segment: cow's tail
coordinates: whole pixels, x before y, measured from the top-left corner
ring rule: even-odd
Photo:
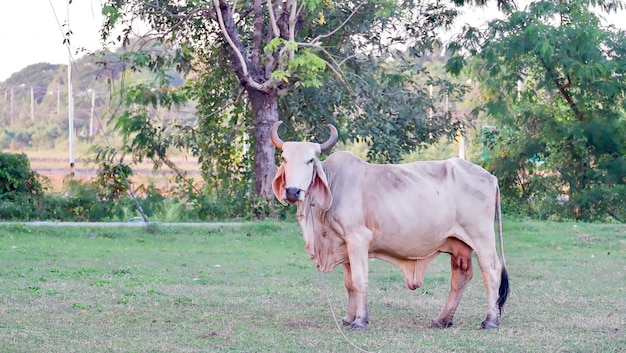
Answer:
[[[503,239],[502,220],[500,200],[500,192],[499,187],[500,186],[496,185],[496,198],[495,202],[496,208],[496,219],[498,231],[499,247],[502,265],[501,280],[499,290],[499,295],[497,303],[500,313],[502,313],[502,309],[506,301],[509,294],[509,281],[508,274],[506,268],[506,264],[504,252],[503,247]]]

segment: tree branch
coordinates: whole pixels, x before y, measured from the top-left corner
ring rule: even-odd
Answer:
[[[322,46],[318,44],[314,43],[307,43],[297,42],[298,47],[306,47],[318,49],[322,52],[328,57],[330,61],[324,60],[329,68],[333,71],[338,78],[343,82],[343,72],[341,69],[342,64],[348,60],[352,58],[356,57],[356,54],[351,55],[344,58],[338,63],[333,56]]]
[[[297,21],[297,1],[293,0],[289,0],[287,3],[287,6],[290,7],[290,13],[288,26],[289,34],[289,41],[294,42],[295,40],[295,28]],[[289,60],[293,60],[295,55],[294,51],[292,48],[289,52]]]
[[[553,68],[547,65],[547,64],[543,58],[540,59],[550,78],[554,84],[555,84],[561,95],[567,102],[570,107],[578,120],[581,122],[585,121],[585,117],[578,107],[576,102],[573,99],[567,90],[567,88],[571,86],[571,82],[568,76],[568,82],[565,84],[561,84],[556,76]]]
[[[250,87],[263,92],[268,92],[270,85],[277,83],[271,80],[262,84],[255,81],[250,75],[248,64],[243,55],[242,52],[234,41],[226,26],[222,12],[222,7],[219,0],[213,0],[214,5],[217,18],[220,28],[225,39],[229,45],[233,54],[237,58],[235,58],[242,70],[235,70],[240,78],[240,82]],[[224,3],[225,11],[229,11],[228,7]],[[236,35],[234,28],[233,31],[233,35]]]
[[[246,61],[239,49],[231,37],[225,25],[223,17],[221,10],[221,6],[219,0],[213,0],[214,5],[217,18],[220,27],[223,35],[229,45],[234,53],[237,57],[242,68],[242,73],[245,78],[249,77],[249,74]]]
[[[269,17],[269,25],[271,29],[267,34],[267,43],[271,42],[275,38],[279,38],[281,34],[280,33],[280,29],[277,20],[274,5],[271,0],[267,0],[268,9]],[[275,53],[266,53],[265,68],[265,73],[270,73],[273,71],[276,60],[279,56]]]
[[[276,17],[274,11],[273,5],[271,0],[267,0],[268,9],[270,26],[272,30],[273,35],[272,38],[275,38],[280,36],[280,31],[277,24]]]
[[[251,63],[253,67],[259,67],[260,63],[260,57],[262,49],[261,47],[262,43],[263,25],[263,21],[262,0],[253,0],[253,38],[251,56]]]
[[[367,2],[362,2],[356,6],[347,18],[336,28],[332,31],[326,34],[317,36],[317,37],[313,39],[310,43],[316,43],[322,39],[326,38],[331,36],[341,29],[341,28],[345,26],[356,13],[360,7],[364,5]]]

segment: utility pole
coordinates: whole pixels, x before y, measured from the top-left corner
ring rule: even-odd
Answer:
[[[14,119],[14,89],[15,88],[11,87],[10,92],[10,124],[13,125]]]
[[[31,117],[31,121],[34,122],[34,87],[31,87],[30,90],[30,106],[31,110],[30,113]]]
[[[69,160],[70,164],[69,169],[69,175],[73,177],[74,175],[74,168],[75,164],[74,155],[74,107],[72,87],[72,60],[69,37],[69,33],[71,33],[69,26],[69,5],[67,8],[67,27],[68,38],[66,38],[66,43],[68,51],[68,99],[69,135]]]
[[[75,164],[74,155],[74,107],[72,85],[72,66],[71,55],[70,53],[68,63],[68,110],[69,126],[68,130],[69,136],[69,163],[70,161],[69,173],[72,177],[74,174],[74,168]]]
[[[89,130],[89,135],[90,141],[93,136],[93,124],[95,112],[95,89],[90,90],[92,94],[91,101],[90,121]]]

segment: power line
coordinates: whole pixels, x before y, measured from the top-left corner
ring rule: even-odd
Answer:
[[[68,19],[67,20],[67,32],[63,32],[63,27],[60,22],[51,0],[49,0],[50,5],[61,34],[64,39],[63,43],[67,46],[69,62],[68,65],[68,80],[71,80],[71,72],[75,70],[77,79],[79,83],[79,89],[84,93],[85,97],[89,97],[89,94],[80,71],[72,54],[70,43],[70,38],[72,33],[69,27],[69,6],[71,1],[68,1],[67,6]],[[137,208],[141,215],[144,222],[147,226],[149,222],[135,194],[121,166],[121,160],[114,155],[113,156],[118,170],[121,175],[128,190],[135,203]],[[102,127],[103,125],[102,134],[110,150],[114,151],[110,140],[98,113],[97,113],[94,105],[94,101],[90,99],[93,115],[97,120]],[[70,161],[71,171],[73,171],[73,156],[70,156]],[[74,131],[70,130],[70,138],[73,138]],[[71,91],[67,93],[71,96]],[[71,128],[74,123],[70,123]],[[71,86],[71,82],[67,84]],[[70,105],[70,110],[73,109]]]

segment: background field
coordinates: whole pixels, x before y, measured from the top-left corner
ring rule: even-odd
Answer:
[[[69,165],[68,152],[48,150],[49,151],[23,151],[28,155],[31,167],[35,171],[49,179],[50,183],[51,191],[58,192],[63,190],[63,182],[69,171]],[[145,161],[136,165],[132,165],[133,173],[129,178],[134,187],[140,184],[146,184],[152,182],[159,187],[167,189],[171,181],[174,180],[175,172],[165,167],[157,171],[153,171],[153,163],[149,161]],[[75,178],[87,181],[95,179],[97,173],[98,165],[92,162],[88,162],[84,154],[80,154],[75,161]],[[171,158],[178,168],[196,181],[201,181],[200,166],[195,158],[187,158],[183,156],[173,156]],[[11,152],[14,153],[23,153],[21,152]]]
[[[148,228],[61,227],[0,224],[0,352],[344,352],[359,351],[344,340],[336,326],[331,309],[340,321],[346,306],[340,268],[329,274],[319,274],[303,249],[299,228],[295,223],[265,222],[229,227],[152,226]],[[512,289],[500,330],[484,332],[477,329],[485,314],[485,292],[477,267],[450,330],[428,329],[428,324],[445,302],[449,284],[449,256],[441,255],[428,270],[423,288],[413,291],[407,290],[399,270],[384,262],[372,260],[370,271],[370,328],[364,332],[351,332],[341,327],[348,340],[364,350],[390,352],[626,352],[626,226],[613,225],[507,221],[505,225],[505,248]]]

